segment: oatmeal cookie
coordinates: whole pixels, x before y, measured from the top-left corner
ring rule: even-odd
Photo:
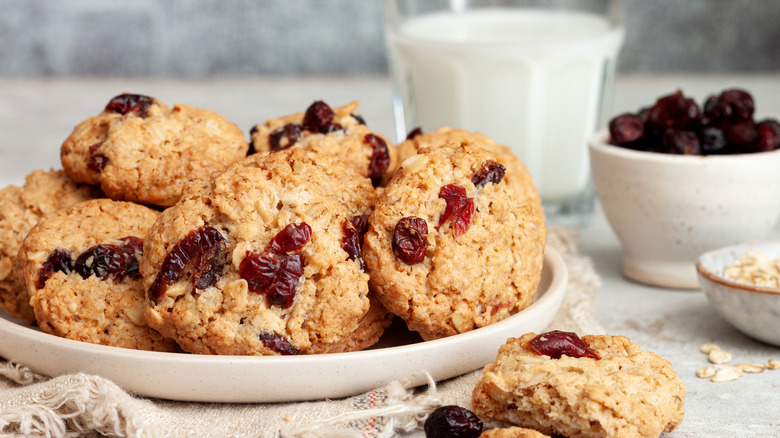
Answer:
[[[499,144],[492,139],[478,132],[471,132],[466,130],[453,128],[444,126],[431,133],[424,133],[420,130],[413,131],[407,139],[398,146],[398,160],[399,166],[407,158],[418,153],[423,148],[436,147],[447,144],[469,141],[490,152],[496,157],[496,161],[505,166],[506,170],[505,178],[507,183],[514,186],[521,199],[541,204],[540,198],[530,175],[521,161],[517,159],[509,147]]]
[[[503,168],[489,152],[469,142],[425,149],[406,160],[382,193],[370,218],[364,246],[364,256],[371,278],[371,285],[387,309],[405,320],[410,330],[418,331],[425,341],[461,333],[499,321],[526,307],[532,302],[541,274],[545,237],[545,223],[540,208],[532,202],[522,202],[513,187],[503,180]]]
[[[29,296],[23,285],[22,279],[17,277],[14,268],[19,250],[25,237],[43,216],[92,198],[101,196],[99,191],[90,186],[77,184],[71,181],[62,170],[35,170],[27,176],[23,187],[9,186],[0,190],[0,308],[31,325],[35,322],[33,310],[29,303]]]
[[[180,196],[184,185],[191,180],[207,178],[213,173],[246,156],[248,144],[243,134],[237,126],[220,115],[211,111],[181,104],[174,105],[171,109],[151,97],[129,94],[122,94],[112,99],[98,116],[89,118],[76,126],[61,148],[61,161],[66,172],[74,181],[97,185],[112,199],[167,206],[172,205]]]
[[[150,325],[176,340],[186,351],[204,354],[269,355],[327,352],[329,344],[335,348],[356,331],[369,310],[368,276],[361,268],[359,251],[355,251],[359,235],[352,221],[355,212],[369,207],[357,206],[346,207],[335,199],[360,199],[354,194],[370,183],[340,161],[303,150],[288,150],[262,158],[249,158],[230,167],[210,180],[193,184],[176,205],[164,211],[147,236],[141,268],[147,290],[146,318]]]
[[[473,404],[476,412],[482,419],[506,421],[520,426],[533,428],[548,434],[570,437],[657,437],[663,432],[670,432],[683,421],[683,408],[686,389],[669,362],[653,353],[644,351],[624,337],[603,335],[578,337],[574,333],[552,332],[538,336],[533,333],[510,339],[500,348],[496,361],[486,366],[473,392]]]
[[[548,438],[550,437],[535,430],[515,426],[515,427],[489,429],[484,431],[480,436],[480,438]]]
[[[396,148],[383,136],[369,129],[362,117],[356,112],[359,102],[353,102],[345,106],[332,108],[322,101],[316,101],[303,113],[298,113],[269,120],[253,127],[250,133],[253,150],[262,155],[292,147],[298,147],[336,157],[345,162],[363,176],[370,178],[375,186],[385,185],[390,176],[390,171],[396,167],[397,155]]]
[[[176,344],[147,326],[143,317],[144,291],[139,268],[144,235],[159,214],[155,210],[136,204],[106,199],[96,199],[83,202],[45,217],[30,231],[19,253],[17,268],[23,278],[39,326],[44,332],[74,340],[126,348],[161,351],[176,351]]]

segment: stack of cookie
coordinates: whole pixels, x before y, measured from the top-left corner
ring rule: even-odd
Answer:
[[[23,188],[13,186],[0,190],[0,308],[55,335],[88,342],[132,348],[205,354],[276,355],[356,351],[375,344],[396,314],[426,341],[480,328],[517,313],[531,303],[540,278],[546,229],[538,195],[526,170],[507,148],[479,134],[445,128],[430,134],[415,133],[398,147],[367,127],[354,102],[335,109],[318,100],[304,112],[272,119],[251,129],[249,144],[238,128],[219,114],[185,105],[169,107],[147,96],[124,94],[112,99],[101,113],[80,123],[61,147],[63,171],[33,172]]]

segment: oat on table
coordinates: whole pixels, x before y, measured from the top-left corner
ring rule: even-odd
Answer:
[[[530,333],[518,338],[511,338],[499,350],[496,360],[485,367],[473,393],[473,404],[476,413],[485,420],[499,420],[534,429],[552,435],[561,435],[572,438],[581,437],[657,437],[663,432],[671,432],[682,422],[684,413],[685,386],[668,361],[653,353],[645,351],[622,336],[590,335],[581,337],[581,347],[573,348],[569,341],[563,342],[558,335],[548,333],[538,336]],[[559,358],[538,352],[540,347],[555,350],[556,343],[546,343],[550,339],[561,341],[558,346],[568,346],[569,350],[557,349]]]
[[[384,316],[369,315],[368,276],[362,269],[359,251],[355,252],[360,237],[352,222],[355,214],[369,212],[373,202],[371,183],[338,160],[308,151],[290,149],[262,157],[251,157],[230,167],[210,180],[193,185],[177,204],[163,212],[146,238],[141,268],[147,289],[146,319],[152,327],[177,340],[185,351],[206,354],[268,355],[342,351],[358,344],[349,340],[365,320],[385,324]]]
[[[523,202],[513,187],[503,180],[503,168],[489,152],[469,142],[426,149],[406,160],[382,192],[371,216],[363,249],[372,287],[389,310],[406,321],[407,326],[427,340],[450,336],[494,323],[516,313],[531,304],[541,274],[545,237],[544,219],[540,207],[532,202]]]
[[[333,108],[321,101],[316,101],[303,112],[271,119],[252,128],[251,133],[251,144],[255,152],[262,155],[292,147],[300,148],[335,157],[343,161],[363,176],[371,179],[375,187],[384,185],[391,176],[390,171],[396,167],[397,153],[394,146],[382,135],[371,130],[357,112],[358,102],[353,102],[347,105]]]
[[[34,312],[29,304],[29,295],[23,285],[21,278],[17,277],[14,267],[22,242],[29,232],[39,221],[44,216],[86,200],[101,196],[100,192],[89,185],[77,184],[70,180],[62,170],[36,170],[26,176],[24,187],[10,186],[0,189],[0,308],[31,325],[35,322]]]
[[[144,236],[158,215],[156,211],[138,204],[107,199],[96,199],[83,202],[45,217],[32,229],[22,245],[16,267],[23,279],[39,326],[44,332],[74,340],[126,348],[161,351],[177,351],[176,344],[147,326],[143,317],[144,290],[139,268]]]
[[[75,181],[100,186],[107,196],[113,199],[130,201],[167,207],[176,202],[187,181],[208,178],[213,173],[246,156],[248,144],[244,135],[236,125],[215,112],[178,103],[171,109],[151,97],[131,94],[122,94],[112,99],[98,116],[88,118],[76,126],[61,148],[61,161],[66,172]]]

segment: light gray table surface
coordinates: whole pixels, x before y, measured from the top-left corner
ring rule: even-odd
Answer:
[[[254,124],[275,116],[304,110],[313,100],[321,99],[336,105],[359,99],[361,113],[372,128],[392,138],[393,130],[390,81],[382,77],[259,77],[204,80],[94,78],[76,79],[0,79],[0,187],[10,184],[22,184],[26,174],[35,169],[59,167],[59,147],[75,125],[88,116],[97,114],[111,97],[124,91],[151,95],[168,104],[185,103],[215,110],[235,122],[246,133]],[[700,291],[680,291],[649,287],[628,281],[620,273],[621,248],[599,209],[591,224],[581,230],[581,252],[591,258],[603,282],[596,298],[596,318],[608,333],[627,336],[644,348],[655,352],[669,360],[687,385],[685,422],[670,437],[780,437],[780,370],[745,376],[735,381],[717,384],[695,376],[696,370],[707,364],[706,356],[698,351],[704,342],[715,342],[734,355],[734,363],[762,363],[771,358],[780,359],[780,348],[753,341],[733,328],[713,311]],[[614,112],[633,111],[678,88],[700,101],[709,93],[733,86],[749,89],[756,95],[758,116],[780,117],[780,73],[748,76],[639,76],[617,77]],[[780,236],[777,227],[773,235]]]

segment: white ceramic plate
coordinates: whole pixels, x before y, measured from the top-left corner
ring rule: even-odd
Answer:
[[[311,400],[349,396],[383,386],[391,381],[411,378],[411,385],[422,385],[427,381],[421,370],[428,371],[435,380],[447,379],[480,368],[495,359],[499,347],[510,337],[544,329],[560,306],[568,279],[566,267],[559,254],[547,248],[541,281],[533,304],[510,318],[474,331],[442,339],[425,342],[406,331],[402,324],[394,324],[376,346],[364,351],[336,354],[262,357],[197,355],[141,351],[91,344],[59,338],[21,324],[0,312],[0,356],[45,375],[54,376],[77,372],[98,375],[111,380],[126,390],[142,396],[185,401],[220,402],[277,402]]]

